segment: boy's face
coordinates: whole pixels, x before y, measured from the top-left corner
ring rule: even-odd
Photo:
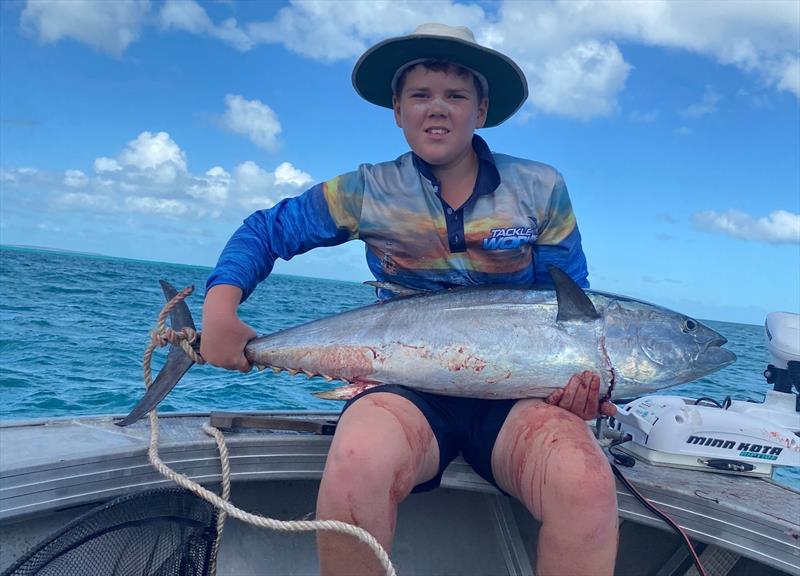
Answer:
[[[457,163],[471,150],[471,143],[474,130],[484,125],[488,106],[488,99],[484,97],[480,101],[471,75],[460,76],[453,71],[431,71],[420,64],[406,72],[401,94],[393,96],[393,106],[397,125],[402,128],[407,142],[416,154],[433,166],[444,167]]]

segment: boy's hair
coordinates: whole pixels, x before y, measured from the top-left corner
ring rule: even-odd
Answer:
[[[470,70],[456,63],[446,60],[432,59],[421,62],[417,65],[423,66],[427,71],[437,72],[452,73],[462,78],[467,76],[471,77],[478,96],[479,103],[485,96],[481,82]],[[403,70],[397,79],[396,84],[395,95],[399,97],[402,92],[407,74],[411,70],[417,66],[410,66]]]

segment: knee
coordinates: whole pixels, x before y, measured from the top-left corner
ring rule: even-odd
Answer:
[[[608,462],[600,450],[586,450],[584,445],[584,450],[579,449],[561,464],[555,488],[552,493],[554,497],[553,503],[557,505],[561,512],[580,517],[587,528],[592,529],[597,523],[606,524],[611,518],[616,522],[617,510],[616,485]]]
[[[320,489],[320,497],[341,500],[357,501],[361,499],[373,500],[385,495],[389,503],[396,505],[410,493],[414,486],[422,456],[407,451],[387,450],[385,444],[372,440],[367,434],[367,438],[362,437],[333,443],[329,451]]]
[[[359,441],[342,443],[332,446],[328,454],[326,466],[325,475],[340,483],[352,485],[361,485],[367,487],[376,487],[388,481],[389,468],[392,462],[388,462],[382,456],[380,449],[369,442]]]
[[[395,504],[406,497],[418,481],[432,474],[438,464],[438,454],[433,433],[422,413],[411,402],[399,396],[375,393],[364,397],[350,407],[342,417],[329,452],[319,496],[324,499],[329,498],[381,501]]]

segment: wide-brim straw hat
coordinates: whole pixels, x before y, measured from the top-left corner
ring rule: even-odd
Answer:
[[[465,26],[453,27],[442,24],[431,23],[421,25],[411,34],[385,40],[368,49],[357,62],[352,73],[352,82],[357,93],[369,102],[392,109],[392,82],[398,70],[411,62],[429,59],[450,61],[476,72],[485,78],[488,86],[489,107],[485,127],[496,126],[514,114],[527,98],[528,92],[527,82],[523,72],[510,58],[497,51],[480,45],[475,41],[473,33]]]

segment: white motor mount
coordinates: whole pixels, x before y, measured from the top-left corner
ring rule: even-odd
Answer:
[[[612,428],[632,437],[631,441],[619,447],[638,458],[653,464],[759,476],[771,476],[773,466],[800,466],[800,438],[795,432],[800,431],[800,415],[794,409],[794,395],[770,391],[765,403],[734,402],[726,409],[703,402],[695,405],[694,400],[673,396],[645,396],[618,408],[618,414],[609,421]],[[751,407],[758,408],[758,412],[749,411]],[[777,424],[778,419],[787,426]]]

